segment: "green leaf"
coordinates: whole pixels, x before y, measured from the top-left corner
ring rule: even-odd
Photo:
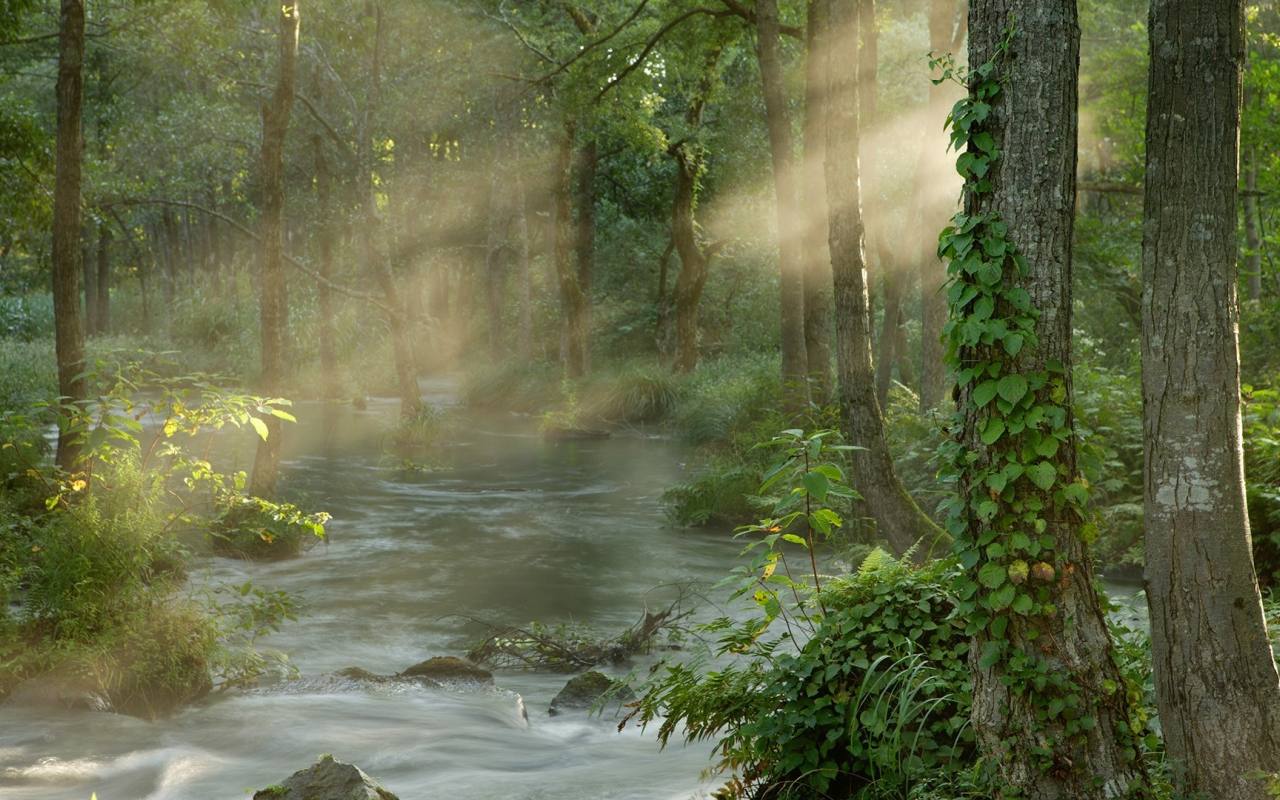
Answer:
[[[1059,446],[1058,440],[1052,436],[1046,436],[1036,445],[1035,450],[1037,454],[1045,458],[1051,458],[1058,452]]]
[[[1000,396],[1011,403],[1017,403],[1026,393],[1028,388],[1026,379],[1020,375],[1012,374],[1001,378],[997,386],[997,390]]]
[[[824,502],[830,487],[830,480],[825,474],[816,471],[812,471],[805,474],[801,480],[809,496],[820,502]]]
[[[1005,433],[1006,427],[1005,423],[1000,417],[992,417],[987,420],[980,438],[984,444],[989,446],[993,444]]]
[[[999,564],[992,562],[988,562],[979,570],[978,579],[983,585],[990,589],[996,589],[1005,582],[1007,575],[1005,568]]]
[[[999,640],[994,640],[983,643],[982,652],[978,662],[981,669],[990,669],[999,661],[1001,656],[1003,643]]]
[[[266,440],[268,436],[268,430],[266,424],[261,420],[255,417],[250,417],[249,421],[255,430],[262,439]]]
[[[1015,358],[1023,346],[1024,338],[1022,334],[1010,334],[1004,338],[1003,343],[1004,348],[1008,355]]]
[[[1047,462],[1039,462],[1039,463],[1026,468],[1026,474],[1036,486],[1043,490],[1047,490],[1051,488],[1055,482],[1057,477],[1057,471],[1051,463]]]
[[[1032,610],[1034,603],[1031,597],[1025,594],[1019,594],[1009,606],[1014,612],[1022,615],[1026,615]]]
[[[997,386],[995,381],[988,380],[981,383],[974,389],[974,401],[980,409],[985,406],[997,395]]]

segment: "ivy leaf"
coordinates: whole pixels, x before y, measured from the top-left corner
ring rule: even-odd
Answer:
[[[1003,344],[1005,349],[1009,356],[1013,357],[1017,356],[1018,352],[1022,349],[1024,338],[1022,334],[1012,334],[1004,337]]]
[[[997,390],[1001,397],[1011,403],[1016,403],[1026,394],[1028,387],[1026,379],[1020,375],[1015,374],[1011,375],[1007,375],[1000,380],[997,386]]]
[[[995,381],[988,380],[981,383],[974,389],[974,401],[980,409],[985,406],[997,395],[997,386]]]
[[[993,444],[1005,433],[1006,427],[1005,422],[1001,419],[997,417],[992,417],[987,420],[983,431],[980,437],[983,443],[989,446]]]
[[[1036,486],[1043,490],[1047,490],[1051,488],[1055,482],[1057,477],[1057,472],[1053,465],[1047,461],[1043,461],[1026,468],[1026,474]]]
[[[1009,607],[1015,600],[1017,589],[1012,583],[1007,583],[991,596],[991,605],[994,611]]]
[[[1034,604],[1032,599],[1029,595],[1021,594],[1013,602],[1010,607],[1014,612],[1022,615],[1026,615],[1031,611]]]
[[[1001,640],[994,640],[984,643],[979,661],[979,665],[981,669],[989,669],[995,665],[1000,659],[1002,644]]]
[[[1007,573],[1004,567],[994,562],[987,562],[979,571],[978,578],[980,583],[990,589],[996,589],[1006,582]]]
[[[992,135],[988,132],[981,132],[972,138],[972,144],[979,150],[986,153],[991,153],[994,148],[994,141]]]
[[[1059,448],[1059,443],[1057,439],[1052,436],[1044,436],[1035,448],[1036,453],[1045,458],[1052,458],[1057,452]]]

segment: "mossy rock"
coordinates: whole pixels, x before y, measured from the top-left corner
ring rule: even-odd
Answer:
[[[572,678],[552,701],[548,711],[552,716],[571,710],[591,709],[606,693],[614,693],[616,699],[620,702],[634,697],[634,693],[621,682],[595,670],[591,670]]]
[[[337,761],[331,756],[325,755],[313,766],[295,773],[282,784],[274,784],[258,791],[253,796],[254,800],[399,800],[396,796],[382,787],[373,779],[356,766]]]
[[[438,656],[419,663],[398,674],[397,677],[404,678],[428,679],[441,682],[454,681],[462,681],[492,684],[494,679],[492,673],[467,660],[450,656]]]

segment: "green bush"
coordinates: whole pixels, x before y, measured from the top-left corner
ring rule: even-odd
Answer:
[[[0,337],[0,411],[25,411],[38,401],[48,400],[57,396],[58,390],[54,344],[50,337],[28,341]]]
[[[560,397],[561,371],[554,365],[533,362],[521,364],[506,364],[486,366],[467,372],[463,379],[462,394],[467,407],[523,413],[540,413],[552,407]]]
[[[583,411],[587,418],[623,422],[656,422],[666,419],[677,404],[682,388],[681,377],[660,366],[649,363],[630,362],[592,375],[581,389]]]
[[[36,294],[34,295],[0,295],[0,338],[8,338],[26,342],[52,337],[54,329],[52,294]]]

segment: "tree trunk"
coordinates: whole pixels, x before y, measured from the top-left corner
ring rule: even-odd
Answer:
[[[863,245],[864,233],[859,182],[859,124],[857,43],[859,26],[855,0],[831,0],[829,75],[825,182],[827,191],[836,324],[836,348],[840,407],[847,422],[848,443],[866,448],[850,454],[856,488],[863,496],[880,535],[899,556],[921,541],[926,552],[943,532],[916,506],[895,471],[885,436],[882,413],[875,397],[871,352],[870,321]]]
[[[1265,781],[1244,781],[1242,776],[1250,770],[1280,771],[1280,685],[1267,636],[1252,558],[1242,465],[1236,279],[1237,237],[1237,167],[1244,20],[1241,0],[1201,3],[1188,0],[1154,0],[1150,14],[1150,65],[1143,249],[1143,376],[1145,457],[1145,580],[1150,611],[1157,702],[1166,747],[1189,791],[1217,798],[1262,798],[1270,796]]]
[[[803,169],[804,178],[804,324],[807,365],[812,401],[824,405],[830,397],[832,380],[830,341],[832,286],[827,204],[824,171],[826,136],[826,104],[828,32],[826,26],[829,15],[828,0],[809,0],[808,7]]]
[[[970,577],[992,591],[1015,586],[1013,555],[983,547],[993,534],[999,547],[1033,558],[1036,568],[1028,579],[1024,560],[1021,575],[1032,606],[982,605],[976,619],[991,611],[991,625],[971,623],[972,724],[1007,793],[1032,799],[1117,797],[1146,785],[1145,768],[1137,756],[1122,678],[1112,658],[1110,637],[1095,585],[1093,561],[1082,538],[1083,501],[1071,506],[1063,488],[1079,485],[1072,415],[1072,250],[1077,144],[1077,85],[1080,35],[1074,0],[988,0],[971,6],[970,71],[996,58],[1008,25],[1016,26],[1008,54],[993,62],[1000,89],[987,120],[969,131],[971,136],[991,135],[998,156],[986,176],[993,187],[978,194],[972,183],[966,189],[965,214],[998,216],[1009,243],[1027,263],[1024,276],[1007,256],[986,256],[1002,268],[997,318],[1017,316],[1008,293],[1023,289],[1037,315],[1032,323],[1035,339],[1007,354],[1008,342],[962,345],[957,356],[964,365],[991,360],[1005,377],[1024,376],[1021,398],[975,401],[977,379],[962,383],[963,429],[955,434],[969,456],[958,487],[968,515],[964,539],[984,569],[999,567],[995,577],[971,564]],[[1008,490],[970,481],[969,476],[1012,459],[1025,471],[1008,479]],[[979,431],[1002,404],[1008,402],[1008,432],[988,444]],[[1030,525],[1044,536],[1037,543],[1017,544],[1017,524]],[[1013,415],[1028,397],[1044,415],[1040,422]],[[957,309],[953,322],[957,327],[982,318],[980,312]],[[994,509],[985,518],[978,510],[984,501]],[[994,603],[995,594],[980,594],[982,603]],[[1048,604],[1049,611],[1036,611],[1035,603]]]
[[[529,229],[527,215],[527,198],[523,179],[518,178],[516,184],[515,226],[516,248],[518,311],[517,354],[522,363],[529,363],[532,358],[532,325]]]
[[[945,407],[950,400],[944,360],[945,352],[942,342],[942,330],[947,318],[947,303],[942,288],[946,278],[945,266],[937,256],[937,231],[942,228],[954,205],[954,199],[932,188],[937,182],[933,175],[937,159],[946,151],[947,141],[941,122],[949,112],[953,99],[946,84],[938,84],[929,89],[929,124],[923,126],[925,133],[915,179],[920,196],[920,244],[921,338],[922,356],[919,399],[922,413]],[[928,19],[931,51],[940,54],[949,50],[954,52],[962,41],[963,31],[954,34],[954,0],[932,0]]]
[[[756,10],[758,62],[761,75],[775,186],[780,271],[782,362],[783,382],[789,408],[793,411],[803,408],[808,399],[807,374],[809,369],[805,338],[804,267],[801,251],[802,227],[800,223],[794,150],[780,45],[780,23],[776,0],[758,0]]]
[[[877,243],[884,280],[884,312],[879,343],[879,357],[876,364],[875,390],[878,403],[882,409],[886,408],[895,360],[902,360],[907,354],[897,352],[899,319],[905,276],[899,273],[897,262],[885,241],[882,239]]]
[[[582,314],[581,329],[584,372],[591,369],[590,347],[591,343],[593,290],[595,269],[596,199],[595,183],[598,161],[598,147],[594,140],[579,149],[577,156],[577,190],[574,197],[576,208],[575,241],[576,264],[579,285],[582,295]]]
[[[90,246],[92,229],[89,225],[85,225],[82,230],[81,253],[81,261],[83,284],[83,303],[86,337],[94,335],[98,332],[97,309],[96,301],[97,285],[96,264],[90,256]]]
[[[280,21],[278,82],[272,98],[262,106],[263,129],[261,150],[262,166],[262,192],[260,284],[261,352],[262,366],[259,389],[265,396],[276,396],[280,392],[283,376],[285,310],[284,303],[285,280],[283,260],[284,184],[283,147],[289,124],[295,89],[299,34],[299,15],[298,0],[281,8]],[[268,499],[274,498],[278,477],[282,443],[282,424],[279,418],[269,415],[265,418],[267,437],[258,443],[249,493]]]
[[[331,199],[331,177],[323,147],[323,138],[319,133],[312,136],[314,158],[319,256],[318,272],[323,279],[330,280],[332,276],[333,223],[330,203]],[[321,367],[322,396],[330,400],[341,396],[335,347],[335,338],[331,290],[323,283],[317,286],[318,298],[319,351]]]
[[[490,171],[490,186],[485,277],[486,300],[489,334],[490,356],[494,362],[500,362],[506,357],[504,315],[507,270],[511,252],[511,230],[515,211],[510,177],[515,155],[514,140],[518,109],[516,88],[508,81],[494,94],[494,104],[496,139]]]
[[[672,213],[672,238],[681,261],[681,269],[674,287],[674,305],[676,321],[676,336],[673,369],[677,372],[690,372],[695,369],[698,359],[698,305],[707,279],[709,256],[698,244],[695,237],[694,216],[699,176],[702,168],[700,153],[696,144],[685,143],[669,150],[677,163],[677,180]]]
[[[575,127],[570,122],[565,127],[556,145],[552,179],[553,207],[553,258],[561,302],[562,314],[563,355],[567,375],[571,378],[582,377],[586,372],[585,299],[574,262],[574,227],[572,209],[571,173]]]
[[[110,291],[111,283],[110,260],[110,245],[112,238],[109,226],[105,223],[98,226],[98,231],[96,296],[94,300],[97,308],[97,329],[99,333],[107,334],[111,332],[110,311]]]
[[[58,73],[56,85],[57,114],[55,182],[52,247],[52,281],[55,321],[55,343],[59,391],[65,402],[76,403],[84,401],[88,394],[87,380],[77,377],[84,369],[84,328],[80,305],[80,228],[81,176],[83,143],[82,124],[85,0],[61,0],[60,9]],[[56,455],[57,467],[70,472],[79,456],[79,448],[65,429],[60,429]]]

